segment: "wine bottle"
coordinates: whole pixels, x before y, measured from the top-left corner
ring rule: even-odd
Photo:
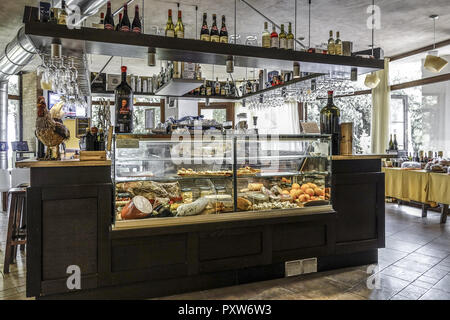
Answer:
[[[231,88],[228,78],[227,79],[226,84],[224,86],[224,94],[222,95],[226,96],[229,96],[231,93]]]
[[[184,26],[182,20],[182,13],[179,9],[178,14],[178,18],[177,23],[175,27],[175,37],[180,38],[184,38]]]
[[[220,82],[218,81],[218,77],[216,77],[215,87],[214,94],[214,95],[219,96],[220,94]]]
[[[335,42],[333,38],[333,32],[331,29],[329,33],[330,35],[330,37],[328,41],[328,45],[327,48],[328,54],[333,55],[335,55]]]
[[[205,96],[206,94],[206,80],[203,81],[205,82],[201,85],[200,90],[200,95]]]
[[[293,23],[289,22],[287,38],[287,49],[292,50],[294,49],[294,34],[292,32],[292,24]]]
[[[271,42],[270,47],[273,48],[279,48],[279,39],[277,31],[276,33],[275,25],[272,25],[272,33],[270,35]]]
[[[396,136],[396,134],[394,134],[394,140],[393,144],[395,152],[396,151],[398,151],[398,144]]]
[[[287,49],[287,36],[284,30],[284,24],[281,24],[281,30],[279,36],[279,48],[282,49]]]
[[[120,27],[122,19],[123,14],[121,13],[119,13],[119,17],[118,24],[116,26],[115,31],[119,31],[120,29]]]
[[[127,9],[127,4],[124,4],[123,9],[123,14],[122,19],[120,25],[120,31],[129,32],[131,29],[131,24],[128,16]]]
[[[394,150],[394,145],[392,137],[392,134],[390,134],[390,137],[388,149],[390,151]]]
[[[333,91],[328,91],[328,102],[326,106],[320,111],[320,126],[322,134],[332,134],[332,155],[340,155],[340,110],[334,105],[333,100]]]
[[[66,5],[65,0],[62,0],[61,9],[59,13],[59,16],[57,17],[58,21],[57,23],[62,25],[66,25],[67,24],[67,20]]]
[[[340,39],[340,32],[338,31],[336,32],[335,49],[335,54],[338,55],[343,55],[343,48],[342,41]]]
[[[135,14],[132,25],[132,32],[137,33],[141,33],[142,31],[142,27],[139,14],[139,7],[137,4],[135,7]]]
[[[114,21],[111,10],[111,1],[108,1],[107,4],[107,10],[106,15],[104,21],[104,29],[110,30],[114,30]]]
[[[226,27],[225,16],[226,15],[222,15],[222,24],[220,32],[220,42],[223,43],[228,43],[228,32]]]
[[[211,96],[212,94],[212,88],[211,83],[212,82],[208,81],[206,83],[206,94],[207,96]]]
[[[268,30],[268,22],[264,22],[264,30],[262,34],[262,47],[266,48],[270,48],[271,46],[271,39],[270,34]]]
[[[210,36],[209,29],[207,23],[207,14],[205,13],[203,13],[203,22],[200,35],[200,40],[209,41],[210,41]]]
[[[131,88],[127,82],[127,69],[126,65],[121,67],[122,76],[122,80],[120,84],[116,87],[115,92],[115,101],[116,103],[115,108],[116,114],[115,133],[131,133],[133,129],[133,92]]]
[[[170,8],[168,11],[168,19],[166,25],[165,32],[165,36],[168,37],[173,37],[175,36],[174,23],[173,25],[172,15],[172,11]]]
[[[219,30],[218,30],[216,18],[216,14],[213,14],[213,21],[210,33],[210,41],[213,42],[220,42]]]

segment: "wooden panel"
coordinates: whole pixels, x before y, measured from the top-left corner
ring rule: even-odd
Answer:
[[[280,251],[325,246],[327,242],[326,229],[326,225],[323,223],[298,223],[296,224],[286,224],[274,226],[273,231],[273,251]]]
[[[82,199],[47,200],[42,202],[42,270],[43,280],[51,280],[67,277],[66,270],[69,265],[76,265],[80,267],[82,275],[87,275],[97,272],[97,198],[85,198]]]
[[[363,160],[332,160],[332,169],[333,175],[340,173],[353,173],[376,172],[381,172],[381,159],[365,159]]]
[[[173,265],[187,262],[187,234],[180,234],[178,235],[172,235],[160,236],[122,240],[114,240],[112,243],[112,250],[111,254],[112,264],[112,272],[144,269],[156,266]]]
[[[67,279],[62,279],[42,281],[42,294],[46,295],[51,294],[69,292],[78,290],[76,289],[67,289]],[[80,286],[82,290],[92,289],[97,287],[98,283],[97,282],[97,274],[92,274],[94,275],[81,276],[81,281]]]
[[[41,290],[41,281],[42,267],[41,263],[42,255],[42,239],[41,200],[41,189],[33,187],[34,188],[27,188],[26,204],[27,218],[27,237],[26,254],[27,278],[26,295],[27,297],[38,296]]]
[[[262,252],[262,231],[258,228],[240,229],[234,230],[234,229],[209,233],[201,233],[199,236],[199,260],[202,261],[213,260],[258,254]]]
[[[59,186],[66,185],[79,185],[84,184],[88,185],[106,183],[111,183],[111,166],[101,166],[99,167],[70,167],[48,168],[31,168],[30,182],[33,187],[56,185]]]

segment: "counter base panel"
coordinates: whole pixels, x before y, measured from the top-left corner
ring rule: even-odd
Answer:
[[[271,280],[284,277],[284,263],[276,263],[274,264],[257,266],[235,270],[223,271],[186,277],[159,280],[155,281],[138,282],[125,285],[106,287],[69,293],[45,296],[42,296],[37,299],[130,299],[151,298],[217,288],[231,286],[259,281]],[[377,249],[350,254],[324,256],[318,258],[318,272],[347,267],[365,265],[377,263],[378,259]]]

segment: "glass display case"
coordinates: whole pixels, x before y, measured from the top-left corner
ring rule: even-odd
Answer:
[[[113,159],[113,178],[115,186],[115,225],[130,221],[136,226],[164,221],[188,222],[191,215],[213,219],[218,215],[222,217],[248,214],[303,213],[308,206],[330,206],[331,162],[331,139],[329,135],[284,135],[280,136],[246,135],[195,134],[165,136],[122,134],[114,136]]]

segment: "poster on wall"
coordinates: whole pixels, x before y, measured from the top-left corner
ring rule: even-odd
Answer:
[[[86,108],[80,105],[77,109],[77,107],[75,103],[70,103],[66,102],[63,107],[64,115],[65,118],[67,118],[86,117]],[[48,91],[48,108],[50,111],[52,107],[56,104],[62,101],[61,95],[58,94],[51,91]],[[85,101],[85,105],[87,105],[87,98],[83,97]]]

